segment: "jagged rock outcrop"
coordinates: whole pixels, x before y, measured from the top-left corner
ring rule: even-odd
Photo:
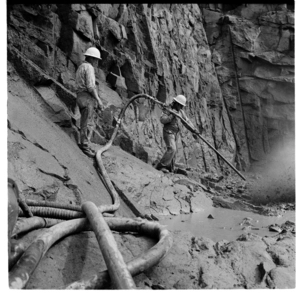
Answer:
[[[108,139],[113,128],[111,122],[127,99],[136,94],[144,92],[164,102],[169,102],[174,95],[182,93],[188,97],[187,113],[198,129],[203,131],[204,137],[230,161],[236,163],[241,170],[247,168],[252,159],[257,160],[290,130],[294,122],[294,81],[293,12],[286,9],[285,5],[241,5],[233,9],[227,5],[163,4],[54,4],[50,5],[14,5],[8,7],[8,57],[21,75],[34,86],[51,87],[71,111],[77,115],[74,97],[76,69],[83,60],[83,52],[93,44],[100,49],[103,59],[96,71],[101,97],[107,102],[105,111],[94,119],[97,126],[93,141],[102,143]],[[158,119],[161,111],[156,105],[150,105],[148,101],[139,100],[128,111],[116,144],[150,164],[156,162],[163,152],[162,129]],[[194,141],[186,129],[179,138],[179,162],[193,167],[197,167],[204,172],[221,170],[225,166],[204,143]],[[228,27],[231,28],[237,73],[233,63]],[[242,103],[242,108],[238,96],[235,72],[238,77]]]
[[[256,4],[243,4],[234,9],[224,11],[223,7],[203,5],[203,16],[205,23],[205,27],[213,57],[213,59],[225,102],[229,112],[237,147],[240,153],[241,165],[246,166],[253,160],[260,160],[273,148],[284,140],[293,139],[294,135],[294,19],[294,13],[287,9],[286,5]]]
[[[145,5],[113,5],[107,4],[83,5],[17,5],[10,7],[8,23],[8,45],[9,59],[14,65],[19,73],[32,85],[42,87],[48,86],[55,90],[58,96],[74,114],[74,98],[64,99],[69,91],[74,92],[74,78],[76,69],[82,60],[82,54],[91,43],[100,48],[103,58],[97,71],[99,90],[102,98],[109,103],[101,116],[96,119],[97,130],[94,140],[103,142],[103,135],[108,139],[112,129],[111,123],[118,110],[132,95],[143,92],[151,95],[164,102],[168,102],[172,96],[180,92],[186,94],[189,98],[188,112],[199,129],[203,128],[209,141],[217,146],[229,160],[233,160],[235,145],[213,66],[209,57],[210,52],[201,21],[201,13],[198,5],[156,5],[152,7]],[[155,162],[163,153],[162,128],[158,120],[161,110],[145,101],[139,101],[128,111],[123,124],[123,130],[116,141],[122,148],[149,163]],[[200,166],[206,171],[219,169],[219,164],[215,154],[204,145],[197,143],[191,144],[192,138],[185,130],[179,142],[179,155],[181,163],[186,163],[195,167]],[[215,105],[212,111],[207,110],[211,103]],[[113,90],[115,99],[109,99]],[[44,95],[47,90],[42,90],[39,94]],[[168,27],[166,24],[165,15],[167,15]],[[213,91],[213,95],[207,94]],[[207,99],[213,101],[207,103]]]

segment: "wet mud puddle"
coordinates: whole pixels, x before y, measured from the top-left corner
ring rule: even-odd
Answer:
[[[295,222],[295,211],[288,211],[278,216],[264,216],[250,212],[226,209],[222,208],[211,208],[204,211],[192,214],[184,215],[183,214],[172,218],[166,218],[159,221],[163,225],[167,225],[168,231],[189,231],[198,237],[203,236],[211,239],[216,242],[218,241],[225,240],[230,241],[235,240],[242,234],[251,232],[261,236],[271,236],[276,234],[276,232],[269,231],[269,226],[277,224],[280,225],[286,222],[287,220]],[[208,217],[210,215],[213,217]]]

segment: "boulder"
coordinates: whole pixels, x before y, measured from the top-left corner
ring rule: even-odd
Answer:
[[[287,14],[290,15],[291,15],[291,13],[286,11],[287,10],[284,10],[280,11],[270,11],[258,17],[260,23],[264,24],[264,25],[268,23],[272,24],[276,24],[280,25],[288,23],[287,22]]]
[[[98,10],[104,14],[105,16],[109,16],[109,11],[111,10],[112,6],[112,4],[95,4]]]
[[[293,268],[288,268],[288,269],[281,267],[276,267],[270,272],[267,278],[267,282],[269,283],[270,288],[277,289],[282,289],[295,288],[296,284],[295,273],[295,269]]]
[[[92,42],[85,39],[84,41],[74,30],[71,34],[72,38],[71,43],[72,48],[69,57],[74,64],[78,67],[85,59],[84,54],[88,48],[92,46]]]
[[[36,87],[37,90],[46,103],[51,107],[55,114],[55,118],[53,116],[53,119],[57,119],[52,121],[57,122],[61,122],[66,120],[70,120],[72,117],[72,115],[65,104],[60,100],[53,89],[49,87],[45,87],[41,86],[40,87]]]
[[[91,15],[86,11],[81,11],[77,16],[76,23],[74,29],[79,32],[82,33],[84,37],[90,40],[94,40],[93,21]]]
[[[139,93],[143,87],[144,81],[142,71],[143,73],[143,68],[134,66],[134,62],[132,60],[128,58],[123,66],[120,67],[122,75],[125,79],[125,81],[127,89],[135,93]]]
[[[101,99],[104,103],[105,107],[112,106],[119,108],[121,108],[123,104],[122,105],[122,100],[120,96],[115,91],[110,88],[106,82],[100,81],[99,80],[98,89],[98,93]]]

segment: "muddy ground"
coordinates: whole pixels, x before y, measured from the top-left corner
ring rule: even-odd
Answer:
[[[184,231],[172,231],[173,245],[167,256],[156,266],[133,278],[139,289],[230,289],[295,288],[295,223],[287,222],[280,227],[276,227],[272,236],[260,237],[253,231],[247,230],[234,241],[221,241],[215,242],[205,237],[197,237],[190,232]],[[224,178],[211,174],[202,174],[208,184],[203,186],[206,196],[216,207],[246,210],[267,215],[276,215],[288,210],[295,210],[295,202],[293,197],[285,197],[286,185],[280,185],[277,179],[260,172],[261,169],[266,170],[261,163],[245,174],[247,182],[235,176]],[[27,285],[26,289],[53,289],[64,288],[73,282],[83,279],[87,279],[105,269],[106,267],[96,239],[92,231],[86,231],[66,238],[62,241],[57,242],[47,253],[38,266]],[[148,250],[155,244],[155,240],[138,235],[129,233],[125,234],[114,232],[114,236],[121,252],[126,262]],[[117,163],[114,170],[110,159],[111,153],[104,156],[112,180],[118,178],[111,175],[125,170],[125,164],[140,172],[134,165],[127,162],[128,155],[115,147],[110,151],[117,158],[121,155],[123,169]],[[267,194],[258,192],[258,186],[263,181],[272,182],[281,193],[277,193],[273,200],[266,202]],[[144,172],[154,172],[166,180],[172,180],[172,176],[176,177],[177,183],[189,178],[183,175],[179,178],[171,174],[166,175],[153,169],[150,165]],[[33,231],[21,237],[17,240],[29,244],[43,229],[37,231]],[[292,170],[293,164],[289,164],[284,173],[284,177],[280,177],[283,183],[288,178],[293,178],[294,172],[286,172]],[[143,163],[130,157],[128,161],[143,165]],[[251,219],[245,219],[251,227]],[[115,181],[116,187],[119,181]]]

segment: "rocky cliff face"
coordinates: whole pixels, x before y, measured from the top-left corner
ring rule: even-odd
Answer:
[[[146,93],[163,102],[170,102],[172,97],[180,93],[186,95],[188,99],[186,111],[196,127],[202,131],[203,136],[224,156],[242,170],[250,166],[251,160],[258,160],[275,145],[287,135],[293,135],[294,119],[294,13],[282,5],[243,5],[236,7],[227,7],[220,5],[168,4],[53,4],[49,5],[18,5],[8,6],[8,61],[38,96],[46,102],[56,114],[52,116],[53,121],[64,129],[76,143],[78,131],[71,123],[72,117],[77,123],[80,117],[75,105],[75,73],[83,58],[83,52],[92,44],[100,49],[103,58],[96,71],[99,93],[105,104],[103,113],[95,115],[95,130],[93,142],[103,144],[110,136],[113,129],[113,120],[130,97],[139,93]],[[128,152],[150,164],[159,159],[163,152],[162,127],[159,121],[161,109],[145,100],[139,100],[127,111],[122,128],[115,142]],[[179,140],[179,162],[207,173],[225,171],[226,166],[206,144],[194,141],[190,133],[184,128]]]
[[[277,144],[293,135],[294,127],[294,13],[286,9],[286,5],[264,5],[251,4],[239,6],[226,12],[226,7],[213,5],[204,5],[203,12],[205,27],[212,53],[212,59],[214,63],[231,122],[237,147],[241,155],[240,159],[243,166],[248,165],[251,160],[259,160]]]

